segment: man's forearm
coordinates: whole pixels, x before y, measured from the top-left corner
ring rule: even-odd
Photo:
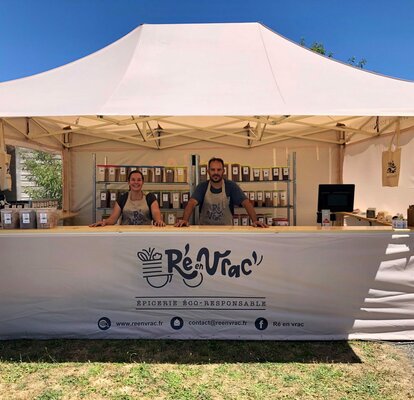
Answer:
[[[248,199],[247,199],[242,202],[242,205],[245,209],[253,223],[255,223],[257,220],[257,216],[253,206],[252,205]]]
[[[189,222],[189,220],[193,212],[195,207],[196,207],[197,203],[194,199],[190,199],[187,205],[184,210],[183,217],[182,219],[187,222]]]

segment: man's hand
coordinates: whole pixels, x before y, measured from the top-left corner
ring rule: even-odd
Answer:
[[[153,225],[159,227],[165,227],[166,223],[165,225],[164,221],[160,220],[157,220],[153,222]]]
[[[188,221],[184,220],[185,219],[181,219],[179,220],[178,220],[174,226],[177,227],[188,227],[189,225]]]

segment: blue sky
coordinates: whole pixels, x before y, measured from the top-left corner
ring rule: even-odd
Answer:
[[[365,69],[386,75],[414,81],[414,0],[210,0],[0,0],[0,81],[15,79],[41,72],[67,63],[87,55],[120,38],[142,23],[197,23],[220,22],[260,22],[297,43],[303,38],[308,45],[319,41],[337,60],[346,61],[353,56],[358,60],[365,58],[367,62]]]

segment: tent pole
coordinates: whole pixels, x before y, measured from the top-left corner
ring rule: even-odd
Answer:
[[[343,182],[343,170],[344,158],[345,148],[345,144],[340,144],[339,147],[338,172],[338,183],[342,184]]]
[[[337,182],[340,184],[344,183],[343,182],[343,172],[344,156],[345,152],[346,136],[346,131],[344,130],[338,132],[339,151],[338,160],[338,167]],[[337,124],[337,127],[343,126],[345,125],[339,124]]]
[[[71,199],[70,191],[71,189],[71,153],[69,148],[64,148],[62,153],[63,163],[63,196],[62,207],[63,211],[70,211]]]

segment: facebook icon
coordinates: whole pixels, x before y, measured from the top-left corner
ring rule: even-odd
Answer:
[[[268,321],[264,318],[261,317],[256,319],[255,324],[256,329],[261,330],[265,330],[268,326]]]

